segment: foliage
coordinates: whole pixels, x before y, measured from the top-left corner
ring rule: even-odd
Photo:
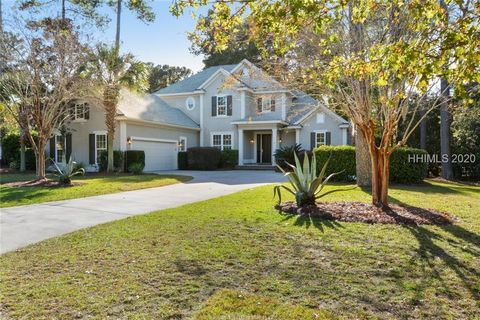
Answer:
[[[428,171],[428,163],[422,160],[416,161],[417,157],[424,160],[427,153],[425,150],[406,147],[402,147],[397,149],[392,155],[390,159],[390,181],[398,183],[420,183],[427,177]]]
[[[124,152],[119,150],[114,150],[113,153],[114,171],[118,172],[122,172],[123,171],[125,166],[124,163]],[[106,151],[101,151],[99,155],[99,171],[103,172],[107,170],[108,162],[108,152]]]
[[[327,173],[336,172],[340,173],[331,179],[333,180],[342,181],[354,181],[356,174],[356,160],[355,147],[351,146],[321,146],[313,150],[316,160],[318,164],[325,163],[329,159],[331,159],[330,164],[327,170]],[[318,171],[322,168],[318,167]]]
[[[76,162],[74,166],[74,171],[78,171],[80,169],[84,169],[85,171],[86,167],[86,164],[83,162]]]
[[[221,155],[220,162],[219,166],[222,168],[234,168],[238,163],[238,150],[228,149],[224,149],[226,150],[222,150]]]
[[[160,89],[168,86],[189,76],[193,73],[189,68],[165,65],[153,65],[153,63],[146,63],[147,67],[149,70],[149,74],[148,81],[149,85],[148,92],[152,93]]]
[[[73,176],[80,175],[84,175],[85,173],[85,169],[83,168],[78,168],[76,167],[76,163],[73,159],[73,157],[70,157],[69,161],[65,164],[64,168],[60,168],[60,166],[56,162],[52,160],[53,163],[56,170],[55,175],[59,178],[59,182],[64,185],[71,185],[71,179]]]
[[[187,149],[188,168],[194,170],[214,170],[219,167],[222,155],[221,154],[221,150],[217,148],[213,147],[193,147]]]
[[[287,172],[277,165],[278,168],[283,172],[290,182],[291,188],[284,185],[278,185],[274,187],[274,196],[278,194],[279,203],[281,203],[281,190],[282,188],[286,190],[294,196],[298,207],[302,207],[308,205],[314,205],[316,200],[326,195],[341,190],[333,190],[325,193],[321,193],[323,189],[327,184],[330,179],[338,173],[333,173],[327,176],[325,174],[330,158],[325,162],[319,174],[317,176],[317,165],[315,156],[310,163],[309,157],[304,157],[303,168],[296,154],[294,154],[295,162],[295,166],[290,164],[289,164],[293,170],[292,172]]]
[[[177,157],[178,163],[178,169],[181,170],[186,170],[188,169],[188,165],[187,152],[185,151],[181,152],[178,152],[178,159]]]
[[[144,165],[142,166],[145,166],[145,152],[142,150],[127,150],[124,155],[125,162],[125,166],[128,170],[130,164],[136,163],[140,163]]]
[[[134,174],[135,175],[139,175],[143,173],[144,168],[144,164],[142,163],[134,163],[130,165],[129,164],[128,171]]]
[[[287,164],[293,164],[295,161],[295,154],[299,155],[303,150],[301,146],[301,144],[294,144],[296,145],[288,146],[284,146],[280,148],[275,151],[274,155],[277,165],[281,167],[283,170],[288,171],[292,168]],[[300,160],[302,161],[301,157],[299,156]]]

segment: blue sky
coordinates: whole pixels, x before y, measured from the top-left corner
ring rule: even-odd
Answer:
[[[136,19],[135,15],[130,12],[125,8],[122,12],[121,38],[122,44],[122,51],[132,53],[142,61],[179,66],[185,66],[196,72],[203,69],[202,56],[195,56],[189,52],[190,43],[187,37],[186,32],[194,30],[195,22],[188,11],[178,19],[172,16],[169,11],[171,1],[157,0],[152,3],[156,18],[155,22],[148,25]],[[108,15],[111,20],[105,30],[92,29],[94,39],[104,42],[113,43],[115,36],[115,12],[110,8],[105,7],[101,12]],[[9,8],[14,4],[13,0],[3,1],[5,20],[9,20]],[[205,7],[199,12],[206,12]]]

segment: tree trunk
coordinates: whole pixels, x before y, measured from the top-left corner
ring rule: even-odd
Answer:
[[[441,119],[440,130],[440,140],[442,168],[442,178],[449,180],[453,179],[453,173],[451,160],[450,139],[450,129],[451,115],[449,111],[449,107],[448,102],[450,94],[448,84],[445,79],[441,79],[441,90],[442,100],[440,108],[440,115]]]
[[[375,145],[371,143],[370,149],[372,176],[372,203],[376,206],[381,208],[388,207],[388,200],[389,178],[389,154],[381,149],[377,149]]]
[[[107,172],[112,172],[114,171],[113,150],[113,143],[114,131],[109,130],[107,136],[107,160],[108,158]]]
[[[427,142],[426,138],[427,136],[427,120],[425,117],[420,123],[420,148],[426,150]],[[420,111],[420,117],[422,117],[424,116],[426,112],[424,107],[422,107],[422,108]]]
[[[44,143],[40,143],[40,140],[37,148],[34,148],[36,160],[36,172],[37,180],[44,180],[46,179],[45,160],[45,150],[46,142]]]
[[[65,21],[66,17],[65,1],[66,0],[62,0],[61,5],[61,15],[62,21]]]
[[[117,0],[117,6],[116,25],[116,30],[115,47],[117,51],[119,51],[120,45],[120,34],[121,18],[121,14],[122,0]]]
[[[3,33],[3,21],[2,6],[2,0],[0,0],[0,37]]]
[[[23,132],[20,136],[20,172],[24,172],[26,171],[25,156],[25,140]]]
[[[355,136],[355,145],[356,167],[356,171],[357,185],[361,187],[364,186],[371,186],[372,176],[372,169],[370,156],[368,144],[361,131],[357,129]]]

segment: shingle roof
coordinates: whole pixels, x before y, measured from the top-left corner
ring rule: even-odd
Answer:
[[[210,67],[199,72],[185,79],[175,83],[167,87],[161,89],[155,92],[155,94],[166,94],[187,92],[191,92],[197,89],[203,83],[209,78],[217,71],[222,68],[229,72],[233,70],[238,64],[233,64],[231,65],[222,65]]]
[[[292,92],[295,96],[293,99],[291,107],[288,109],[286,118],[289,123],[295,124],[311,111],[312,111],[312,108],[316,108],[319,104],[319,102],[309,95],[299,90],[293,90]]]
[[[172,107],[159,97],[153,94],[146,94],[142,95],[134,93],[122,88],[120,100],[118,104],[119,113],[131,119],[153,121],[161,124],[174,125],[192,128],[199,128],[199,125],[179,109]]]

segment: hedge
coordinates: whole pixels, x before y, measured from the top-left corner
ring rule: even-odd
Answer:
[[[187,150],[187,158],[188,168],[194,170],[214,170],[219,167],[222,155],[220,149],[213,147],[192,147]]]
[[[114,150],[113,154],[114,158],[113,160],[114,162],[114,171],[122,172],[123,171],[125,167],[124,160],[124,151]],[[108,152],[106,151],[102,151],[99,156],[99,171],[106,171],[108,164]]]
[[[183,151],[182,152],[178,152],[178,159],[177,157],[178,163],[178,169],[181,170],[187,170],[188,168],[187,152]]]
[[[427,176],[428,170],[428,164],[424,162],[412,162],[413,155],[421,155],[426,154],[426,151],[419,149],[404,147],[396,150],[392,155],[390,159],[390,182],[403,183],[417,183],[422,181]],[[354,181],[356,173],[355,156],[355,147],[351,146],[320,146],[314,150],[317,161],[317,166],[320,170],[324,163],[332,155],[327,170],[328,174],[345,170],[340,174],[336,176],[331,180],[342,181]]]
[[[126,151],[125,152],[124,159],[124,163],[126,171],[130,172],[128,168],[131,164],[138,163],[142,164],[145,168],[145,152],[142,150],[128,150]]]
[[[238,150],[235,150],[231,149],[229,150],[224,150],[221,152],[220,167],[223,168],[234,168],[238,163]]]
[[[20,138],[19,134],[15,133],[11,133],[2,137],[2,160],[4,165],[9,167],[11,166],[16,169],[20,169]],[[25,144],[25,162],[26,170],[36,170],[36,161],[34,152],[31,148],[30,143],[28,139],[26,139]]]

